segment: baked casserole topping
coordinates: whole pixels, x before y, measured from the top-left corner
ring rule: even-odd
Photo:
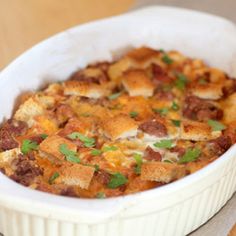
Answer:
[[[155,50],[147,47],[142,47],[129,52],[118,60],[113,62],[102,62],[89,65],[84,69],[78,70],[66,81],[51,84],[41,91],[24,94],[20,99],[20,104],[11,119],[5,120],[0,129],[0,170],[14,181],[31,188],[59,195],[86,198],[104,198],[130,194],[161,186],[184,177],[202,168],[218,158],[236,142],[236,82],[221,70],[207,66],[203,61],[186,57],[178,52],[172,51]]]

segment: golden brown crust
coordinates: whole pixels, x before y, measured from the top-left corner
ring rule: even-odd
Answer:
[[[184,119],[186,120],[182,120],[181,124],[180,135],[180,139],[186,140],[201,141],[205,141],[217,138],[218,137],[221,135],[221,131],[212,131],[211,127],[208,124],[200,122],[188,120]]]
[[[64,83],[64,94],[67,95],[83,96],[93,98],[98,98],[106,95],[107,93],[105,88],[98,85],[94,83],[91,83],[83,81],[70,80],[65,82]]]
[[[65,158],[64,153],[63,155],[60,151],[60,145],[62,144],[66,144],[68,149],[72,151],[76,152],[77,148],[76,145],[67,139],[61,137],[57,135],[53,135],[48,137],[39,145],[39,150],[46,154],[49,159],[51,158],[55,158],[56,160],[63,161]]]
[[[185,172],[185,167],[180,165],[167,163],[161,162],[146,162],[148,163],[143,163],[141,171],[141,179],[144,180],[156,181],[161,182],[168,183],[174,180],[176,180],[185,176],[186,170]]]
[[[76,185],[82,188],[83,189],[88,189],[89,186],[95,171],[94,167],[82,165],[80,164],[73,164],[75,165],[71,165],[63,166],[60,170],[60,178],[56,181],[60,182],[60,181],[68,185]]]
[[[102,125],[104,133],[107,137],[113,140],[121,138],[132,137],[136,136],[137,132],[138,125],[137,124],[133,119],[128,116],[124,114],[121,114],[114,117],[110,117],[102,121]]]
[[[149,97],[153,95],[154,90],[154,86],[150,79],[149,78],[145,73],[144,71],[140,70],[130,70],[123,74],[122,78],[121,79],[123,85],[128,92],[130,96],[140,96]]]

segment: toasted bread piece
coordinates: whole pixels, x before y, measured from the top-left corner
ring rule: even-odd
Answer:
[[[147,163],[143,163],[141,169],[141,179],[144,180],[157,181],[159,182],[168,183],[174,180],[176,180],[186,175],[185,167],[177,164],[173,164],[161,162],[145,162]]]
[[[46,95],[42,93],[40,93],[40,92],[36,94],[34,98],[35,98],[35,100],[45,107],[47,109],[48,109],[52,108],[55,104],[56,101],[55,96]]]
[[[228,124],[231,123],[231,122],[236,120],[236,93],[233,93],[233,94],[229,96],[226,100],[222,102],[222,106],[224,109],[224,116],[223,118],[224,122]]]
[[[64,83],[64,94],[66,95],[70,95],[83,96],[93,98],[97,98],[108,95],[107,94],[107,92],[105,88],[104,87],[94,83],[82,81],[70,80],[65,82]]]
[[[138,125],[137,124],[134,120],[127,115],[123,114],[121,114],[114,117],[106,119],[102,122],[102,125],[104,133],[107,137],[113,140],[121,138],[125,138],[129,137],[136,136],[137,132]]]
[[[221,135],[221,131],[212,131],[211,127],[208,124],[200,122],[188,120],[184,120],[181,122],[180,133],[180,139],[186,140],[201,141],[205,141],[217,138],[218,137]]]
[[[63,92],[63,88],[61,84],[59,83],[53,83],[49,85],[44,91],[47,95],[55,95],[62,94]]]
[[[195,85],[194,88],[191,89],[192,94],[200,98],[205,99],[209,99],[216,100],[220,99],[223,95],[223,90],[222,92],[223,84],[221,83],[214,83],[216,84],[211,83],[209,84],[199,85]]]
[[[111,65],[108,70],[108,74],[110,78],[114,81],[115,81],[119,80],[119,76],[120,78],[124,72],[132,68],[145,68],[149,66],[152,63],[162,64],[161,60],[158,58],[159,52],[155,50],[149,48],[143,47],[135,49],[131,51],[124,57]]]
[[[1,152],[0,155],[0,163],[3,162],[8,162],[8,163],[12,161],[15,158],[21,153],[20,148],[13,148],[15,149],[8,150],[4,152]]]
[[[88,189],[89,186],[95,171],[95,169],[94,167],[78,164],[74,164],[72,165],[67,165],[62,167],[60,173],[61,173],[60,177],[60,181],[68,185],[77,185],[82,188],[84,189]]]
[[[40,151],[47,155],[48,158],[54,160],[59,160],[61,161],[65,159],[65,156],[60,152],[59,148],[61,144],[66,144],[68,149],[72,151],[76,152],[77,148],[76,145],[68,140],[57,135],[53,135],[46,138],[39,146]]]
[[[154,89],[155,88],[153,84],[149,78],[145,73],[144,71],[140,70],[130,70],[123,74],[122,79],[122,83],[125,88],[128,92],[130,96],[141,96],[148,97],[153,95]]]
[[[16,120],[25,121],[28,125],[30,127],[33,125],[34,121],[34,117],[39,115],[43,115],[45,111],[45,110],[42,104],[41,104],[34,99],[32,98],[30,98],[24,102],[19,108],[16,112],[14,116],[14,117]]]
[[[139,65],[141,66],[145,64],[151,60],[159,55],[159,52],[150,48],[144,47],[140,47],[142,48],[138,48],[134,49],[127,54],[127,57],[132,59],[134,61]]]
[[[129,69],[135,67],[135,65],[130,58],[123,58],[116,62],[111,65],[110,66],[108,70],[108,74],[111,79],[112,80],[117,82],[123,73]]]

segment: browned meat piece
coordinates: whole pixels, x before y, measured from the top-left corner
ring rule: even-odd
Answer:
[[[103,170],[99,170],[98,172],[95,172],[95,177],[98,181],[99,182],[104,185],[107,185],[109,182],[111,177],[109,173],[108,173]]]
[[[9,150],[15,148],[19,146],[18,142],[16,141],[14,137],[18,135],[24,134],[27,128],[27,124],[25,122],[21,121],[14,120],[12,119],[8,119],[1,128],[0,131],[0,150],[4,151]]]
[[[222,136],[224,135],[220,136],[220,137],[216,139],[211,141],[210,143],[210,147],[213,153],[215,153],[217,155],[221,155],[229,149],[232,144],[231,138],[228,136]]]
[[[139,127],[140,130],[150,135],[156,136],[159,137],[163,137],[167,135],[167,128],[161,123],[155,120],[150,120],[152,121],[149,121],[142,123]]]
[[[171,153],[172,152],[178,153],[179,158],[180,157],[184,155],[186,150],[184,149],[186,148],[176,146],[170,149]]]
[[[64,189],[60,192],[60,195],[64,196],[73,197],[78,197],[78,196],[75,191],[73,187],[68,187]]]
[[[194,120],[203,121],[210,119],[214,119],[218,120],[222,118],[223,116],[223,111],[210,102],[203,99],[198,98],[194,96],[189,96],[187,97],[186,97],[183,111],[183,115],[187,118]]]
[[[155,92],[155,98],[158,100],[163,100],[172,101],[175,97],[175,96],[171,91],[167,91],[159,90]]]
[[[144,155],[144,159],[151,161],[161,161],[162,157],[160,153],[159,152],[155,152],[149,145],[145,150]]]
[[[32,161],[30,159],[28,156],[20,154],[17,159],[12,162],[14,163],[12,163],[15,168],[15,173],[11,176],[9,177],[15,181],[25,186],[28,186],[33,183],[35,177],[43,174],[43,170]]]
[[[154,63],[153,62],[152,66],[153,82],[157,85],[159,85],[161,83],[169,83],[173,81],[173,79],[168,76],[166,72],[166,71],[163,70],[162,67]]]

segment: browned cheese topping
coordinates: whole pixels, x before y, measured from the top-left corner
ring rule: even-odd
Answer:
[[[218,158],[236,142],[236,81],[221,70],[209,67],[201,60],[188,58],[176,51],[155,50],[147,47],[141,47],[131,51],[116,61],[92,64],[75,72],[66,81],[50,84],[43,90],[23,95],[18,108],[11,118],[2,123],[0,130],[0,171],[15,181],[25,186],[42,191],[65,196],[87,198],[104,198],[130,194],[158,187],[184,177],[202,168]]]

